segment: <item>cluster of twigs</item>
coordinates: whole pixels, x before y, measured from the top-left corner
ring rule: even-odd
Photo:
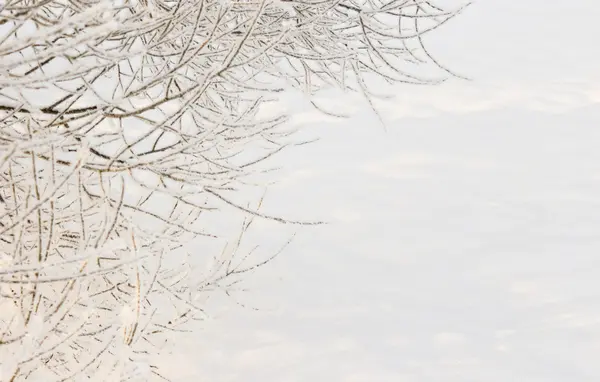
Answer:
[[[141,359],[147,359],[144,380],[166,378],[149,359],[160,351],[164,336],[205,314],[193,297],[208,288],[229,288],[239,276],[265,263],[235,262],[231,247],[216,260],[214,271],[189,285],[190,267],[169,260],[173,253],[190,251],[185,245],[199,238],[215,238],[202,219],[227,205],[250,215],[242,230],[246,232],[253,217],[272,219],[285,223],[308,224],[270,216],[233,199],[251,175],[263,169],[259,164],[295,142],[283,114],[261,118],[261,107],[277,100],[279,93],[294,86],[310,95],[329,85],[363,93],[369,103],[374,95],[367,84],[375,78],[389,82],[435,84],[444,78],[425,78],[411,72],[423,63],[439,65],[424,47],[422,37],[456,15],[423,0],[260,0],[256,1],[172,0],[5,0],[0,6],[0,379],[19,380],[71,381],[101,375],[104,380],[131,380],[141,376]]]

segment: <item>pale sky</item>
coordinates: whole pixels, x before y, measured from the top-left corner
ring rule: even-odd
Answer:
[[[351,120],[335,121],[305,113],[295,120],[305,125],[304,136],[323,139],[281,156],[281,183],[270,190],[264,209],[293,218],[329,220],[328,226],[300,230],[293,245],[249,282],[253,289],[240,296],[241,301],[262,310],[243,309],[222,298],[213,304],[215,315],[184,346],[188,351],[170,361],[180,381],[284,382],[299,381],[356,382],[413,382],[600,381],[600,277],[600,92],[599,57],[594,42],[600,34],[600,4],[592,0],[547,1],[537,0],[480,0],[429,39],[431,49],[443,63],[474,80],[468,82],[452,81],[441,87],[399,87],[395,101],[384,106],[385,132],[364,105]],[[266,223],[255,238],[276,248],[290,228]]]

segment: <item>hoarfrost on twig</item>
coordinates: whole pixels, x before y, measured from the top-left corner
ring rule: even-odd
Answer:
[[[319,224],[299,219],[285,219],[263,211],[262,200],[254,205],[245,198],[256,176],[269,172],[272,158],[297,143],[285,112],[276,106],[280,94],[292,88],[312,97],[330,86],[360,93],[370,106],[377,96],[370,86],[386,83],[437,84],[454,73],[439,63],[426,48],[422,38],[458,14],[420,0],[395,1],[177,0],[114,0],[8,2],[0,3],[0,352],[2,380],[71,380],[120,380],[123,375],[159,380],[163,378],[149,355],[165,354],[165,340],[185,331],[207,317],[202,302],[217,290],[231,294],[245,275],[268,263],[275,255],[253,262],[254,250],[243,246],[255,218],[297,225]],[[240,231],[221,252],[197,251],[224,240],[210,222],[226,208],[245,217]],[[211,265],[201,273],[189,266],[199,256]],[[344,110],[331,110],[312,99],[314,107],[330,115],[344,116]],[[419,71],[420,67],[440,69],[433,77]],[[121,358],[119,348],[131,355]]]

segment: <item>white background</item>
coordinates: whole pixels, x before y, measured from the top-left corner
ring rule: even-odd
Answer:
[[[282,182],[270,189],[265,210],[292,218],[329,220],[328,226],[299,230],[297,239],[278,259],[254,277],[252,290],[238,297],[259,311],[235,306],[228,299],[218,300],[213,318],[182,346],[188,350],[169,361],[176,381],[233,381],[414,382],[600,381],[600,91],[600,63],[597,42],[600,31],[600,4],[595,0],[480,0],[426,41],[439,60],[474,81],[452,81],[440,87],[399,87],[396,100],[383,109],[387,132],[365,106],[350,120],[336,122],[298,116],[306,125],[303,135],[323,139],[280,156]],[[264,240],[281,243],[290,228],[266,225],[261,234]]]

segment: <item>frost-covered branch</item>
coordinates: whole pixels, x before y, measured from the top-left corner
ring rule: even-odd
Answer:
[[[457,14],[423,0],[256,0],[6,0],[0,4],[0,361],[0,380],[66,381],[101,375],[104,380],[128,380],[140,375],[140,364],[146,363],[144,380],[165,378],[150,359],[162,351],[164,339],[206,314],[193,296],[218,289],[228,292],[239,282],[238,278],[267,262],[253,262],[230,246],[214,260],[214,268],[203,277],[192,272],[187,264],[174,260],[176,253],[190,253],[189,243],[217,238],[206,219],[227,207],[249,217],[240,231],[246,232],[253,218],[293,224],[310,224],[314,222],[276,217],[239,200],[251,176],[264,171],[263,163],[294,143],[293,132],[285,128],[286,114],[264,117],[261,111],[277,100],[280,93],[296,87],[309,97],[330,86],[362,93],[372,105],[374,81],[428,85],[439,83],[453,72],[442,66],[426,48],[422,36],[433,32]],[[435,77],[426,77],[419,68],[439,68]]]

